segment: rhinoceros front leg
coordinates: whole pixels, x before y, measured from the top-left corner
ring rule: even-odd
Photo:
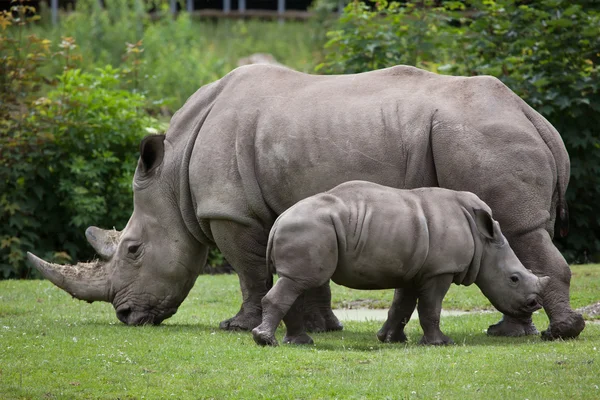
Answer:
[[[402,342],[406,342],[407,338],[404,332],[405,326],[409,321],[417,303],[417,291],[413,288],[395,289],[393,301],[388,313],[388,318],[377,334],[378,339],[382,342],[387,343]]]
[[[541,276],[547,276],[551,278],[546,286],[542,297],[543,306],[549,317],[550,324],[547,330],[542,333],[542,338],[548,340],[574,338],[584,329],[585,323],[582,315],[572,310],[569,298],[569,291],[571,272],[567,263],[553,243],[547,231],[541,229],[519,236],[507,236],[511,246],[522,263],[535,274]],[[504,316],[502,321],[488,328],[488,335],[515,336],[538,333],[530,319],[517,320]]]
[[[418,299],[418,309],[420,324],[423,330],[424,334],[419,344],[434,345],[440,345],[453,344],[452,339],[442,333],[439,326],[440,320],[442,301],[452,282],[453,277],[450,273],[433,277],[427,280],[419,290]]]
[[[210,223],[211,230],[216,244],[225,257],[230,263],[237,273],[239,278],[243,301],[240,310],[235,316],[220,323],[220,328],[226,330],[251,330],[261,323],[262,315],[261,301],[273,284],[273,277],[266,269],[266,246],[268,237],[261,227],[249,227],[226,220],[215,220]]]

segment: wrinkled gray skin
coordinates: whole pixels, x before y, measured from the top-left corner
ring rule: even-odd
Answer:
[[[53,266],[29,256],[33,263],[56,284],[81,299],[113,302],[120,320],[128,324],[157,323],[171,315],[187,295],[205,261],[208,244],[216,244],[239,274],[243,300],[240,313],[221,324],[222,329],[252,329],[261,323],[261,299],[272,286],[272,278],[264,269],[268,233],[277,216],[300,200],[350,180],[364,180],[398,188],[439,187],[474,192],[490,206],[519,259],[536,274],[551,277],[543,302],[551,321],[544,338],[576,337],[584,327],[583,318],[571,309],[569,301],[570,268],[552,243],[557,208],[561,223],[568,217],[564,197],[569,175],[569,159],[559,134],[548,122],[494,77],[445,77],[404,65],[357,75],[331,76],[312,76],[276,66],[254,65],[241,67],[197,91],[174,116],[165,137],[155,136],[143,140],[139,164],[134,179],[134,212],[118,243],[108,247],[99,266]],[[314,330],[342,329],[331,310],[328,283],[306,295],[307,325]],[[491,334],[512,336],[535,333],[530,317],[516,318],[505,316],[501,322],[487,331]],[[88,237],[95,248],[105,248],[106,234],[94,227]],[[386,337],[393,339],[399,335],[395,323],[385,325]],[[405,296],[401,290],[396,293],[396,303]]]
[[[313,343],[302,324],[302,296],[306,290],[322,286],[331,279],[338,284],[356,289],[379,289],[402,288],[403,298],[391,307],[388,323],[396,324],[398,341],[405,342],[404,328],[418,303],[419,320],[424,333],[420,344],[442,345],[453,343],[439,328],[442,301],[452,282],[463,285],[476,284],[497,309],[517,319],[539,309],[543,287],[550,278],[539,278],[522,265],[502,234],[498,223],[492,219],[490,208],[474,194],[438,188],[425,188],[410,190],[395,189],[363,181],[353,181],[342,184],[327,192],[304,199],[283,213],[276,221],[271,231],[267,247],[267,267],[279,275],[279,280],[262,300],[263,312],[262,323],[252,331],[254,339],[260,345],[278,345],[274,333],[283,318],[286,323],[287,332],[283,342],[300,344]],[[383,342],[387,339],[382,332],[379,337]]]

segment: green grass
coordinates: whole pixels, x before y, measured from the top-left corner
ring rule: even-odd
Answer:
[[[442,328],[458,345],[439,348],[417,346],[422,331],[415,320],[407,326],[408,344],[383,345],[375,338],[380,322],[346,322],[344,332],[314,334],[315,346],[266,348],[256,346],[248,332],[222,332],[217,329],[219,321],[238,311],[240,297],[237,276],[201,276],[177,314],[158,327],[128,327],[118,322],[111,305],[104,303],[89,304],[71,299],[67,294],[46,281],[0,281],[0,399],[53,399],[91,398],[95,399],[230,398],[400,398],[414,399],[453,398],[590,399],[600,397],[600,325],[589,323],[579,339],[570,341],[544,342],[537,337],[517,338],[493,338],[485,336],[484,329],[499,319],[499,312],[442,318]],[[600,299],[600,265],[573,266],[573,306],[579,307]],[[445,304],[446,308],[455,305],[471,309],[485,308],[487,301],[475,289],[453,286]],[[334,301],[364,299],[391,300],[391,293],[350,291],[333,286]],[[538,328],[544,328],[548,322],[543,313],[536,313],[533,318]],[[277,333],[280,339],[283,333],[281,328]]]

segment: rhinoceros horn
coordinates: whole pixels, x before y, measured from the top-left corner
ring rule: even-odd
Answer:
[[[104,263],[100,261],[88,263],[79,263],[75,265],[62,265],[49,263],[28,252],[27,255],[28,261],[41,272],[43,276],[57,286],[71,294],[73,297],[90,302],[97,301],[110,301],[109,296],[109,288],[108,275]]]
[[[110,259],[115,252],[121,235],[121,231],[114,230],[106,230],[93,226],[87,228],[85,234],[87,239],[90,244],[95,250],[99,256],[106,260]]]

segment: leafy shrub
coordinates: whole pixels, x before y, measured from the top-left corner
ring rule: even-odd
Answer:
[[[347,5],[334,30],[327,33],[329,40],[325,45],[326,54],[325,61],[317,66],[316,71],[323,73],[354,73],[377,69],[399,64],[408,64],[434,70],[439,62],[444,59],[446,54],[451,53],[458,30],[448,23],[455,17],[444,8],[434,6],[435,2],[431,0],[419,1],[408,1],[402,4],[383,0],[377,2],[374,7],[362,2],[354,1]]]
[[[131,204],[131,181],[137,158],[135,151],[141,138],[150,130],[159,129],[159,124],[144,113],[145,99],[142,95],[121,89],[121,71],[109,66],[88,73],[75,68],[79,58],[73,38],[63,38],[55,55],[55,61],[62,63],[64,72],[55,79],[47,78],[41,71],[52,55],[49,41],[33,35],[23,35],[24,26],[35,18],[26,16],[33,10],[19,2],[12,11],[1,15],[0,57],[2,61],[2,82],[0,117],[0,277],[24,277],[29,273],[24,261],[26,251],[34,251],[51,260],[62,261],[91,257],[93,251],[86,245],[83,233],[87,225],[98,224],[122,228],[130,216]]]
[[[0,271],[4,277],[22,277],[26,272],[23,262],[24,252],[34,250],[51,259],[56,258],[55,249],[62,249],[58,257],[64,259],[79,259],[92,256],[91,249],[86,246],[83,234],[88,225],[100,224],[121,229],[130,217],[132,205],[131,182],[137,159],[135,151],[142,137],[159,125],[143,113],[144,96],[119,89],[119,70],[107,66],[92,73],[83,73],[77,69],[67,71],[59,77],[60,86],[34,102],[21,122],[6,121],[1,130],[2,157],[0,161],[0,173],[2,186],[0,202],[0,237],[2,241],[0,256]]]
[[[571,229],[568,237],[557,241],[568,261],[600,260],[600,209],[597,205],[600,197],[600,102],[599,89],[600,35],[600,13],[592,1],[574,3],[566,0],[542,0],[534,2],[522,2],[511,0],[472,0],[467,10],[463,2],[447,1],[439,8],[427,1],[407,1],[403,4],[378,2],[373,10],[362,2],[350,2],[334,31],[329,32],[325,61],[317,68],[324,73],[351,73],[400,64],[410,64],[434,71],[465,75],[489,74],[498,77],[549,120],[561,134],[571,158],[571,179],[567,193],[570,209]]]

